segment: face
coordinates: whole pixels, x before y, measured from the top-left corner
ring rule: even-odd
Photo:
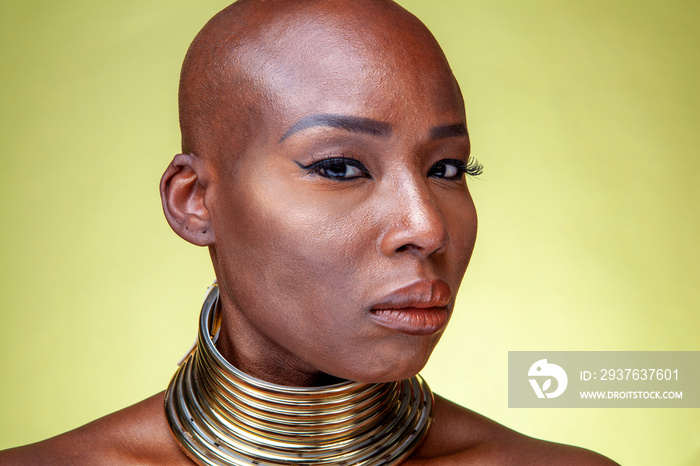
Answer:
[[[244,56],[253,63],[264,62],[266,66],[255,71],[260,87],[261,116],[243,152],[217,161],[216,173],[206,189],[215,241],[212,254],[221,290],[225,335],[221,344],[226,356],[243,370],[279,383],[302,384],[319,374],[367,382],[395,380],[413,375],[423,367],[446,326],[475,241],[478,218],[463,175],[468,168],[470,148],[462,99],[448,66],[433,44],[407,36],[395,37],[402,42],[401,50],[385,46],[382,50],[349,29],[330,35],[310,24],[287,33],[289,44],[278,50],[250,51]],[[310,42],[334,53],[317,54]]]

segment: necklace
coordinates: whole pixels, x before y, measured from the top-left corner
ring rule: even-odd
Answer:
[[[215,284],[208,292],[201,312],[198,339],[195,350],[177,370],[166,392],[165,401],[166,416],[173,434],[183,451],[198,465],[216,466],[273,465],[395,465],[406,459],[420,443],[427,432],[433,413],[433,394],[420,376],[394,382],[369,384],[349,381],[321,387],[288,387],[267,382],[248,375],[228,363],[214,346],[221,324],[217,315],[219,291]]]

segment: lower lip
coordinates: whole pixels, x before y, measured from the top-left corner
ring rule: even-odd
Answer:
[[[405,334],[414,335],[431,335],[443,330],[447,323],[449,315],[447,307],[433,308],[412,308],[390,309],[372,309],[371,314],[376,321],[381,325]]]

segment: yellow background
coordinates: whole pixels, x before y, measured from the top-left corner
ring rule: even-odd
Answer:
[[[699,350],[700,192],[700,56],[700,3],[687,1],[407,0],[401,2],[425,21],[443,45],[465,93],[474,153],[486,166],[485,175],[470,184],[480,213],[480,235],[452,323],[424,373],[435,391],[527,434],[595,449],[623,463],[641,465],[700,465],[700,413],[698,409],[519,410],[507,408],[507,350]],[[169,231],[160,209],[157,185],[162,170],[179,148],[176,101],[179,67],[189,42],[206,20],[227,3],[213,0],[27,1],[0,1],[0,130],[2,215],[0,281],[0,448],[36,441],[77,426],[162,390],[194,336],[199,305],[212,276],[206,251],[186,244]]]

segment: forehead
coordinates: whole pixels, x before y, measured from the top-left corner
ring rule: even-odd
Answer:
[[[251,46],[243,48],[238,58],[248,71],[260,93],[261,112],[267,116],[265,123],[284,126],[311,114],[342,114],[360,116],[385,121],[400,113],[414,113],[419,116],[464,120],[463,104],[457,84],[443,54],[433,37],[420,23],[409,21],[402,17],[395,21],[388,14],[375,18],[356,18],[351,22],[344,15],[320,17],[297,13],[291,13],[260,30]]]

